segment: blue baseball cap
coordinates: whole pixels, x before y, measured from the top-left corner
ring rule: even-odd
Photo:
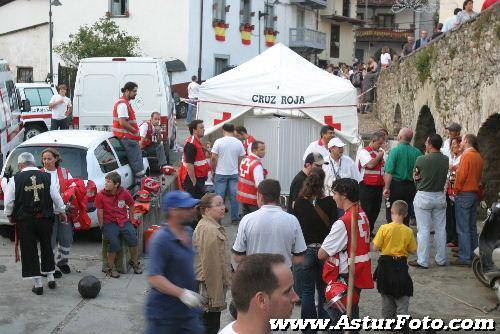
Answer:
[[[198,204],[200,200],[193,198],[189,193],[178,190],[168,192],[168,193],[164,195],[162,199],[161,206],[163,211],[167,211],[174,208],[192,208]]]

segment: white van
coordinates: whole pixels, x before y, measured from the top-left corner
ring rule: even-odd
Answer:
[[[0,152],[0,166],[2,166],[8,155],[13,149],[23,141],[24,133],[24,129],[20,118],[21,114],[20,107],[21,102],[19,93],[15,87],[14,81],[8,63],[4,60],[0,59]],[[29,102],[27,102],[25,108],[29,108]]]
[[[30,106],[30,110],[22,110],[21,117],[25,131],[25,135],[24,139],[26,140],[50,129],[52,113],[48,105],[53,95],[57,94],[57,90],[52,85],[42,82],[37,82],[35,83],[16,83],[15,85],[19,92],[20,96],[22,102],[28,99]]]
[[[171,93],[169,79],[164,61],[156,58],[134,57],[98,57],[81,59],[76,78],[73,103],[73,128],[110,131],[113,119],[112,112],[114,104],[122,96],[121,89],[125,83],[131,81],[138,84],[138,95],[132,103],[138,122],[150,119],[151,113],[155,111],[160,112],[162,125],[167,129],[170,146],[174,145],[176,136],[175,113],[174,105]]]

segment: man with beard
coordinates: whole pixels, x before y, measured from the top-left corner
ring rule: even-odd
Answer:
[[[196,214],[195,207],[199,202],[188,193],[177,190],[168,193],[162,198],[162,209],[167,212],[167,220],[162,229],[155,233],[151,241],[148,251],[149,259],[148,280],[152,288],[149,293],[146,304],[147,334],[168,333],[179,333],[200,334],[204,332],[200,316],[203,297],[197,293],[197,285],[194,267],[195,252],[193,248],[192,237],[193,231],[190,226]]]
[[[124,147],[131,168],[134,175],[135,190],[139,188],[141,180],[144,175],[144,169],[141,149],[139,143],[141,140],[135,112],[130,102],[136,98],[138,89],[138,85],[133,82],[127,82],[121,90],[123,94],[118,101],[114,104],[113,111],[113,123],[112,130],[114,135],[120,139]]]
[[[261,253],[247,256],[240,263],[233,278],[231,289],[233,301],[238,312],[237,320],[227,325],[219,334],[271,334],[270,319],[286,319],[290,318],[296,301],[298,301],[298,297],[293,288],[294,283],[292,273],[283,256],[278,254]]]

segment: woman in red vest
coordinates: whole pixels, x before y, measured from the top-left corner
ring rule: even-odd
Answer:
[[[56,260],[56,264],[60,271],[56,270],[54,277],[58,278],[62,276],[61,272],[68,275],[71,271],[68,263],[68,259],[72,243],[73,243],[73,222],[61,222],[56,214],[52,234],[52,247]],[[58,189],[61,194],[65,192],[68,185],[67,180],[72,179],[72,177],[68,170],[60,166],[62,161],[59,152],[54,148],[47,148],[42,153],[42,162],[44,167],[41,170],[51,175],[51,184]]]
[[[347,178],[342,178],[335,181],[332,186],[333,195],[338,207],[344,210],[345,214],[338,220],[334,222],[329,234],[324,240],[318,253],[318,258],[323,261],[326,261],[323,268],[323,278],[326,284],[333,282],[342,282],[347,284],[349,279],[348,270],[348,258],[354,258],[355,268],[354,284],[356,293],[360,293],[362,289],[370,289],[374,288],[374,284],[371,271],[370,246],[370,229],[368,220],[365,213],[360,208],[357,218],[357,245],[355,254],[350,254],[351,241],[352,211],[358,206],[359,198],[359,189],[358,182],[353,179]],[[335,325],[343,314],[338,308],[328,308],[326,309],[332,321],[331,325]],[[352,318],[359,318],[359,309],[358,305],[353,305]],[[353,331],[350,333],[355,333],[358,331]]]

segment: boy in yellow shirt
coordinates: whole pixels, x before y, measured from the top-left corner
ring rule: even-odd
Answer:
[[[417,249],[417,244],[412,229],[404,224],[404,220],[408,213],[408,206],[406,202],[401,200],[397,200],[392,204],[391,211],[392,222],[389,224],[385,224],[380,227],[373,241],[375,250],[381,250],[381,255],[378,261],[378,265],[374,275],[377,284],[377,288],[382,297],[382,317],[386,319],[390,318],[395,319],[397,315],[409,315],[409,300],[413,293],[413,283],[408,271],[407,257],[409,253],[415,253]]]

